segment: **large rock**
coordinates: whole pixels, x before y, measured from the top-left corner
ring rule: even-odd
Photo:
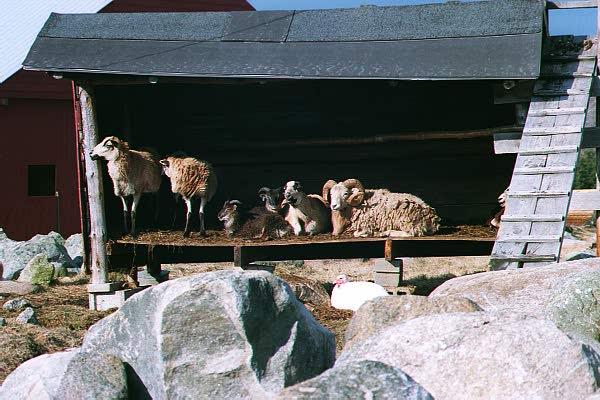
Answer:
[[[42,253],[35,256],[28,262],[26,266],[21,272],[17,281],[20,282],[30,283],[36,285],[48,286],[52,282],[55,272],[54,266],[48,261],[48,257],[46,253]]]
[[[404,295],[406,296],[382,296],[367,302],[354,314],[346,330],[345,338],[346,342],[345,349],[353,343],[364,339],[397,322],[425,315],[453,312],[468,312],[481,311],[480,307],[472,301],[463,297],[453,296],[432,299],[422,296]]]
[[[335,342],[332,334],[316,322],[283,281],[266,272],[218,271],[166,282],[134,295],[116,312],[91,327],[84,340],[82,352],[113,355],[129,365],[153,399],[210,398],[264,398],[281,390],[285,387],[312,378],[332,366],[335,355]]]
[[[349,351],[344,351],[336,363],[336,367],[366,359],[383,362],[401,369],[431,393],[435,399],[580,399],[592,394],[600,383],[600,354],[596,342],[572,338],[558,328],[550,321],[526,316],[474,312],[438,314],[420,317],[398,323],[352,346]]]
[[[600,299],[600,259],[587,259],[577,261],[560,263],[538,268],[499,271],[483,273],[451,279],[443,284],[430,294],[431,298],[459,295],[468,298],[478,304],[483,310],[499,312],[520,313],[552,320],[563,330],[587,336],[597,340],[600,339],[600,302],[596,299]]]
[[[0,262],[3,266],[2,278],[7,279],[12,279],[15,274],[22,270],[33,257],[41,253],[46,253],[50,262],[60,262],[66,265],[73,265],[73,261],[69,256],[64,246],[64,240],[57,232],[51,232],[46,235],[37,235],[27,241],[14,241],[8,238],[3,231],[0,234]]]
[[[56,398],[63,400],[123,400],[128,398],[127,375],[125,365],[118,359],[114,357],[106,355],[98,355],[87,353],[80,353],[73,357],[70,361],[56,391]],[[142,394],[138,393],[136,398],[143,398]]]
[[[77,350],[43,355],[29,360],[23,363],[8,376],[0,388],[0,399],[21,400],[53,400],[58,399],[57,394],[57,389],[62,378],[71,360],[78,352]]]
[[[352,400],[356,399],[401,400],[432,400],[431,395],[409,376],[399,369],[376,361],[363,360],[331,369],[312,379],[286,389],[276,397],[280,400],[307,400],[311,399],[318,400]]]
[[[81,233],[77,233],[79,234],[74,234],[67,238],[65,242],[65,247],[69,255],[72,259],[74,263],[75,268],[79,268],[83,265],[84,250],[83,237]]]
[[[38,286],[23,282],[9,281],[0,281],[0,295],[10,296],[11,295],[26,295],[35,292],[39,290]]]

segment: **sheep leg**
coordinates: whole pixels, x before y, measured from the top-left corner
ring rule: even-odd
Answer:
[[[191,199],[184,198],[186,205],[187,214],[186,215],[186,222],[185,229],[183,235],[186,238],[190,236],[190,221],[192,213],[192,206]]]
[[[141,193],[137,193],[133,195],[133,201],[131,211],[131,235],[135,237],[137,233],[136,228],[136,210],[139,203],[141,197]]]
[[[127,224],[128,216],[128,205],[125,197],[123,196],[119,196],[122,202],[123,206],[123,233],[126,234],[128,233],[128,222]]]
[[[205,234],[204,215],[204,210],[206,203],[206,199],[202,196],[199,211],[199,217],[200,229],[199,231],[200,235],[204,236]]]

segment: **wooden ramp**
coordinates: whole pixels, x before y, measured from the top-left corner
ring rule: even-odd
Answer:
[[[534,95],[531,101],[508,194],[506,209],[491,256],[491,269],[510,269],[544,265],[559,260],[562,238],[572,190],[592,81],[596,68],[596,45],[584,38],[551,37],[546,39],[541,74],[534,88]]]

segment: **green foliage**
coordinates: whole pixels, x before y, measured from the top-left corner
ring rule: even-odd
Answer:
[[[574,189],[591,189],[596,188],[596,154],[595,149],[583,149],[581,152],[576,171]]]

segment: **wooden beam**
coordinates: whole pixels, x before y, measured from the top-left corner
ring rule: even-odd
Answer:
[[[137,243],[122,241],[112,242],[109,249],[111,259],[122,263],[143,264],[148,253],[147,246],[153,246],[153,257],[163,263],[219,262],[224,261],[234,261],[235,265],[243,268],[253,262],[260,261],[274,261],[300,259],[308,260],[319,259],[386,258],[390,260],[400,257],[480,256],[490,255],[495,238],[462,238],[429,236],[416,238],[396,238],[392,239],[378,238],[355,239],[349,240],[307,241],[296,243],[254,243],[245,245],[233,244],[192,244],[180,245],[169,243],[159,244]]]
[[[87,185],[90,223],[91,263],[92,278],[90,283],[95,284],[106,283],[108,280],[108,259],[106,249],[107,236],[106,229],[106,222],[104,208],[104,195],[103,190],[102,175],[99,161],[92,161],[89,155],[95,146],[99,141],[99,135],[93,97],[90,89],[83,86],[77,87],[81,113],[81,121],[83,136],[82,146],[85,159],[85,172]]]
[[[547,9],[566,9],[589,8],[594,8],[598,7],[597,0],[568,0],[564,1],[558,0],[547,0],[546,5]]]
[[[522,132],[507,132],[505,133],[500,133],[494,134],[494,148],[495,154],[514,154],[518,153]],[[581,148],[600,148],[600,127],[590,127],[588,128],[584,128],[583,133],[583,138]]]

